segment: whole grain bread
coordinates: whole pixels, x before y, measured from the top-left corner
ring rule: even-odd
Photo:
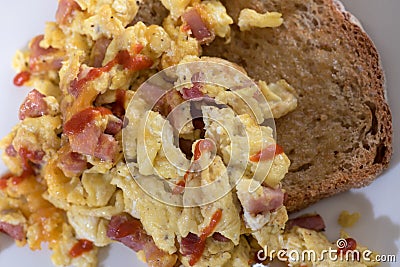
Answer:
[[[329,196],[354,188],[362,187],[371,183],[384,168],[388,166],[392,152],[391,142],[392,137],[391,114],[384,95],[384,77],[377,51],[372,42],[367,35],[348,13],[342,12],[333,0],[228,0],[222,1],[235,22],[241,9],[250,8],[262,13],[266,11],[276,11],[283,14],[284,24],[277,28],[256,29],[241,33],[237,26],[233,24],[230,44],[219,38],[203,50],[204,55],[221,57],[243,66],[252,78],[273,82],[284,78],[297,90],[299,96],[298,107],[295,111],[276,121],[278,140],[291,161],[291,167],[282,184],[288,193],[286,204],[289,211],[296,211]],[[154,0],[145,0],[138,13],[151,15]],[[143,21],[150,23],[155,19],[140,16]]]

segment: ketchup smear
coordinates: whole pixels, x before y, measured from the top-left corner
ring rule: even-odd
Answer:
[[[101,74],[105,72],[109,72],[114,66],[118,64],[123,66],[123,68],[128,70],[137,71],[146,69],[150,68],[153,64],[153,60],[146,56],[147,55],[137,54],[131,56],[128,50],[123,50],[118,52],[114,59],[107,63],[105,66],[97,68],[92,68],[84,78],[72,80],[69,91],[73,96],[77,97],[84,86],[89,82],[101,76]],[[139,51],[142,49],[136,49],[135,47],[135,51]]]
[[[84,253],[92,250],[93,248],[93,244],[91,241],[84,239],[79,239],[77,243],[73,246],[69,252],[69,255],[74,258],[78,257]]]
[[[24,85],[25,82],[29,81],[31,73],[27,71],[22,71],[15,76],[13,80],[14,85],[19,86],[19,87]]]

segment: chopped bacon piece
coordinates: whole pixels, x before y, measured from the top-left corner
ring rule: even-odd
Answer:
[[[301,216],[287,221],[286,224],[285,230],[289,230],[293,228],[295,226],[312,230],[319,231],[324,231],[325,229],[325,224],[322,217],[318,214],[313,214],[311,215]]]
[[[28,165],[29,164],[28,160],[29,161],[36,164],[40,164],[45,154],[46,153],[42,150],[32,151],[28,149],[30,148],[20,148],[19,150],[19,154],[23,162],[24,166]],[[25,166],[24,168],[26,168]]]
[[[65,123],[64,128],[64,133],[68,136],[72,151],[84,154],[95,156],[106,161],[114,159],[119,145],[112,135],[102,134],[102,130],[96,122],[97,119],[103,116],[112,114],[110,110],[102,107],[94,108],[95,107],[90,107],[83,110],[72,116],[70,120]]]
[[[183,256],[190,256],[189,265],[192,266],[196,264],[201,257],[204,251],[205,247],[206,240],[214,231],[216,227],[220,221],[222,217],[222,210],[218,209],[211,218],[209,225],[202,230],[200,237],[196,236],[195,234],[189,233],[186,237],[182,238],[180,245],[180,250]]]
[[[214,239],[221,242],[228,242],[231,240],[220,233],[216,232],[212,235],[213,239]]]
[[[34,118],[49,114],[48,113],[48,107],[46,102],[44,99],[45,95],[41,94],[38,90],[34,89],[30,91],[24,101],[20,107],[19,114],[19,119],[22,120],[26,118],[26,117],[30,117]]]
[[[106,134],[114,135],[118,133],[122,128],[123,124],[122,120],[115,116],[111,115],[108,116],[108,122],[105,131]]]
[[[83,253],[88,252],[92,250],[94,246],[92,242],[88,240],[84,239],[79,239],[77,243],[70,249],[69,254],[72,258],[75,258],[81,256]]]
[[[31,73],[27,71],[21,71],[23,72],[19,72],[14,78],[13,81],[14,85],[19,86],[25,85],[23,84],[28,81],[29,81]]]
[[[194,8],[193,8],[188,11],[182,15],[182,18],[187,24],[189,26],[194,37],[198,40],[200,44],[204,44],[209,43],[215,38],[215,34],[208,29],[205,23],[201,17],[198,11]]]
[[[22,225],[13,225],[9,223],[0,221],[0,231],[5,233],[9,235],[11,237],[16,240],[21,241],[25,239],[25,233]]]
[[[51,47],[47,48],[42,48],[39,43],[44,39],[44,35],[38,35],[32,39],[30,46],[30,50],[29,67],[32,72],[39,72],[53,70],[58,70],[61,68],[63,59],[63,53],[59,50]]]
[[[10,145],[6,147],[5,151],[6,155],[10,157],[14,157],[17,156],[17,152],[12,144],[10,144]]]
[[[118,151],[118,143],[113,136],[106,134],[101,134],[98,140],[98,142],[93,155],[105,161],[113,161]]]
[[[87,162],[84,156],[81,154],[74,152],[72,152],[70,148],[66,149],[62,149],[65,150],[60,153],[57,165],[63,172],[67,177],[71,177],[80,176],[87,167]]]
[[[108,47],[111,42],[111,39],[105,38],[104,37],[97,40],[96,41],[92,49],[90,57],[91,64],[90,65],[97,68],[97,67],[101,67]]]
[[[111,109],[112,113],[118,117],[118,118],[123,119],[123,118],[125,114],[125,110],[126,94],[126,90],[118,89],[115,92],[116,95],[115,96],[116,98],[115,103],[112,104],[112,108]]]
[[[70,23],[71,23],[73,13],[77,10],[80,11],[81,9],[79,5],[73,0],[60,0],[59,3],[56,13],[56,20],[59,24],[64,25]]]
[[[149,266],[156,267],[171,267],[175,265],[177,259],[176,255],[170,255],[160,249],[156,246],[152,237],[147,234],[142,225],[140,221],[134,218],[127,214],[119,214],[112,217],[107,230],[107,235],[110,239],[118,241],[137,252],[143,250],[146,257],[146,261]]]
[[[189,233],[186,237],[182,238],[180,245],[180,250],[183,256],[186,256],[191,255],[197,252],[197,250],[201,249],[199,246],[201,240],[200,237],[194,234],[189,232]],[[203,248],[202,248],[203,250],[205,249]]]
[[[185,100],[201,98],[205,96],[204,95],[200,90],[202,87],[203,86],[199,83],[194,83],[192,87],[190,88],[183,88],[182,96]]]
[[[238,191],[238,195],[241,203],[245,211],[249,212],[251,214],[256,215],[261,213],[274,211],[283,205],[284,193],[280,188],[274,189],[266,186],[262,186],[262,194],[255,193],[251,193],[247,191],[241,192],[243,191]]]
[[[265,148],[256,154],[249,157],[250,161],[255,162],[270,160],[274,158],[274,156],[281,154],[284,152],[282,147],[277,144],[273,145],[270,145]]]
[[[156,112],[158,112],[165,117],[167,117],[172,110],[176,107],[184,102],[184,100],[182,96],[179,92],[174,89],[167,91],[159,100],[158,100],[153,109]]]

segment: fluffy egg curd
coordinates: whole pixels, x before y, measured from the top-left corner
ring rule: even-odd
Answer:
[[[147,25],[135,19],[142,1],[124,0],[59,0],[55,22],[48,22],[42,35],[34,37],[26,50],[17,52],[13,64],[18,73],[14,79],[14,85],[33,87],[19,109],[19,122],[0,143],[3,153],[3,159],[10,171],[0,178],[0,230],[16,240],[17,245],[39,250],[44,242],[53,252],[51,259],[55,266],[98,266],[98,249],[118,241],[135,251],[139,259],[152,267],[195,266],[248,266],[266,264],[271,260],[258,257],[260,250],[313,250],[320,256],[324,249],[335,248],[339,256],[350,250],[366,251],[347,235],[348,246],[338,247],[320,232],[326,227],[318,215],[309,215],[289,220],[284,204],[285,194],[280,183],[289,169],[290,161],[274,138],[273,119],[281,117],[295,109],[297,105],[296,91],[285,81],[252,81],[242,67],[219,58],[202,57],[202,46],[211,43],[216,36],[230,41],[230,28],[233,22],[222,3],[216,0],[160,0],[169,13],[160,25]],[[240,12],[239,23],[241,30],[250,30],[254,27],[278,27],[283,23],[282,14],[275,12],[263,14],[247,9]],[[372,266],[376,263],[359,257],[355,262],[313,259],[284,259],[289,266]]]

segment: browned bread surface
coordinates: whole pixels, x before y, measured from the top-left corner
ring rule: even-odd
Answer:
[[[278,142],[283,146],[292,163],[290,169],[284,180],[284,187],[288,194],[287,206],[290,211],[299,210],[321,199],[352,188],[368,185],[388,164],[392,153],[391,142],[392,137],[391,116],[388,106],[384,98],[384,79],[377,52],[372,42],[365,33],[338,10],[331,0],[272,0],[268,1],[250,0],[223,1],[229,13],[236,21],[240,10],[247,7],[261,12],[276,11],[283,13],[284,23],[281,27],[270,29],[256,29],[246,32],[240,32],[237,26],[233,26],[231,42],[227,44],[221,39],[217,39],[209,46],[204,48],[204,55],[221,57],[242,65],[253,78],[273,82],[283,78],[296,88],[299,96],[298,109],[277,121]],[[155,0],[145,0],[139,11],[139,19],[148,24],[159,23],[166,11]]]
[[[299,210],[321,199],[352,188],[361,187],[370,184],[388,164],[392,153],[391,142],[392,137],[391,114],[384,95],[384,77],[379,61],[379,56],[372,42],[360,27],[351,23],[348,16],[343,15],[330,0],[274,0],[268,1],[248,0],[224,1],[229,13],[236,21],[241,8],[252,8],[259,12],[276,11],[283,13],[284,23],[281,27],[270,29],[257,29],[241,33],[237,27],[233,27],[232,40],[228,45],[222,40],[217,40],[204,50],[204,54],[222,57],[242,65],[253,78],[273,82],[283,78],[296,88],[299,95],[298,109],[276,122],[278,139],[292,163],[283,183],[288,195],[287,206],[289,211]]]

